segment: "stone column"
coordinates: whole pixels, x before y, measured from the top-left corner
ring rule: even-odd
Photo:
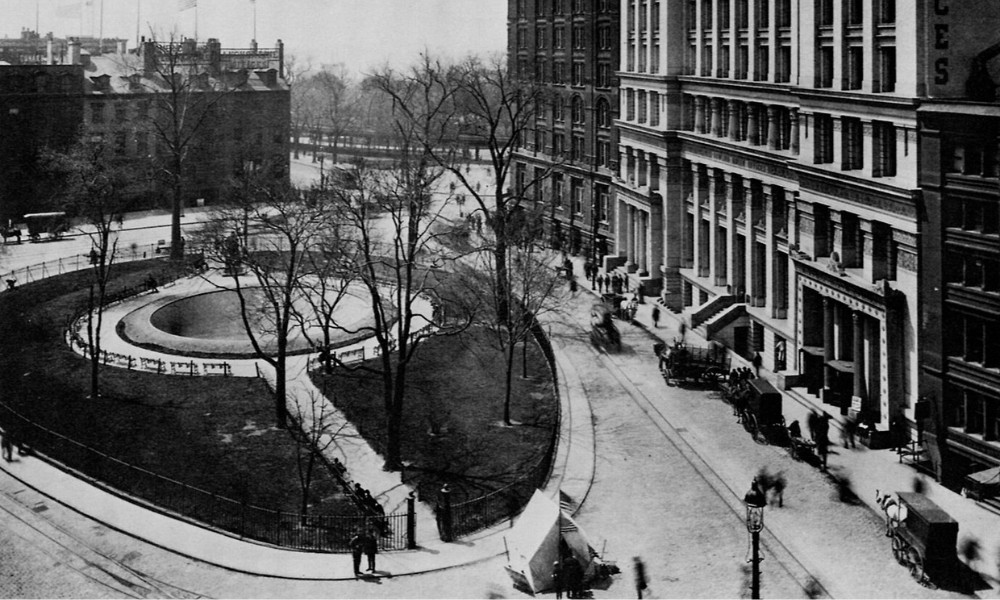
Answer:
[[[747,106],[748,115],[747,136],[747,141],[752,145],[759,145],[760,141],[759,137],[758,122],[758,115],[759,105],[754,103],[749,103]]]
[[[685,174],[679,158],[668,159],[664,157],[657,157],[661,161],[661,216],[659,224],[662,229],[660,239],[663,248],[653,256],[662,255],[662,267],[663,287],[662,298],[665,304],[673,309],[681,310],[683,297],[679,270],[682,266],[685,240],[685,193],[684,184]]]
[[[626,265],[628,261],[628,250],[629,246],[628,241],[628,207],[623,200],[616,201],[616,209],[615,226],[617,231],[616,242],[616,252],[619,257],[626,257]]]
[[[799,117],[797,108],[790,108],[790,147],[792,154],[797,155],[799,154]]]
[[[644,210],[639,210],[640,239],[639,256],[640,254],[639,270],[642,275],[648,275],[649,271],[649,265],[648,261],[649,257],[650,230],[649,225],[649,214]]]
[[[863,407],[873,418],[876,422],[880,420],[880,403],[881,372],[880,357],[880,334],[879,321],[873,318],[868,318],[865,322],[865,339],[867,351],[867,372],[868,378],[867,397]]]
[[[725,195],[726,215],[725,219],[726,229],[726,243],[725,254],[720,259],[725,262],[725,274],[726,284],[730,294],[735,293],[736,289],[735,262],[734,252],[736,237],[735,211],[736,177],[732,173],[726,172],[723,176],[725,183]]]
[[[701,263],[701,226],[703,197],[706,193],[706,177],[702,170],[701,165],[696,163],[691,163],[692,175],[693,209],[693,225],[692,229],[693,245],[693,268],[696,276],[700,276],[703,266]]]
[[[627,271],[631,272],[635,270],[636,263],[635,248],[635,230],[634,226],[635,216],[635,208],[630,205],[626,205],[626,233],[627,237],[626,240],[627,258],[626,263]]]
[[[743,185],[745,224],[745,241],[744,254],[745,264],[741,266],[745,274],[745,286],[746,293],[749,297],[749,303],[753,306],[757,306],[758,291],[757,276],[757,259],[755,251],[755,223],[760,215],[760,209],[755,204],[756,187],[753,180],[744,178]]]
[[[823,297],[823,327],[824,335],[823,339],[824,381],[824,394],[833,388],[834,370],[827,363],[835,359],[835,352],[834,341],[835,335],[834,318],[834,314],[836,307],[833,300],[827,297]]]
[[[708,187],[709,207],[708,211],[709,223],[709,275],[711,280],[714,285],[724,285],[720,280],[717,257],[719,241],[717,237],[718,230],[717,226],[718,222],[718,198],[720,194],[720,189],[725,183],[715,176],[715,170],[710,170],[708,177]]]
[[[853,378],[853,394],[852,403],[856,405],[864,401],[867,382],[865,364],[865,325],[866,315],[859,311],[853,311],[852,315],[853,325],[853,361],[854,365]]]
[[[767,130],[767,145],[770,150],[779,150],[780,142],[779,130],[780,126],[778,119],[778,107],[773,105],[768,105],[767,108],[768,119]]]

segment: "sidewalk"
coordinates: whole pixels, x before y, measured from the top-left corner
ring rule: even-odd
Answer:
[[[920,481],[927,496],[959,523],[958,541],[960,546],[966,538],[977,539],[980,545],[980,560],[972,566],[991,588],[977,592],[980,597],[1000,597],[1000,515],[980,506],[974,501],[952,491],[908,465],[900,464],[895,450],[869,450],[859,443],[856,449],[843,449],[840,443],[841,418],[837,409],[812,400],[795,390],[783,390],[783,413],[787,423],[798,420],[804,427],[810,411],[827,412],[832,416],[831,447],[828,466],[849,478],[853,490],[862,502],[881,518],[885,515],[875,500],[877,489],[884,494],[912,490],[916,481]],[[679,335],[680,316],[660,306],[660,326],[654,328],[651,315],[652,307],[657,299],[653,297],[639,305],[634,323],[646,330],[648,334],[669,344]],[[573,258],[581,289],[590,290],[590,283],[583,279],[583,258]],[[686,332],[686,340],[693,345],[707,345],[707,340],[689,327]],[[734,367],[752,367],[749,361],[731,353]],[[760,376],[773,384],[776,378],[774,373],[761,368]],[[649,360],[654,360],[651,348]]]

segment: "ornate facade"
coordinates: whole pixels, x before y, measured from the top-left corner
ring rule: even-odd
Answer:
[[[993,4],[929,0],[622,0],[619,142],[619,169],[615,182],[617,259],[636,282],[660,293],[660,300],[711,339],[718,339],[749,360],[757,352],[786,388],[796,388],[802,397],[860,417],[871,426],[870,444],[886,444],[890,423],[897,419],[917,430],[931,410],[919,389],[921,196],[918,180],[918,106],[927,98],[963,96],[976,44],[985,46],[1000,19]],[[927,444],[937,467],[942,459],[933,439]]]

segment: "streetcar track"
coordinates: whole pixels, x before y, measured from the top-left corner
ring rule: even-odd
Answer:
[[[579,323],[563,323],[570,331],[557,334],[565,339],[586,345],[625,392],[634,405],[645,413],[653,425],[677,451],[714,493],[741,522],[743,518],[741,497],[680,433],[664,414],[641,389],[638,383],[629,376],[614,355],[604,351],[599,351],[586,340],[588,331]],[[765,527],[766,535],[762,541],[775,560],[790,578],[798,584],[805,594],[810,581],[815,583],[826,597],[833,597],[820,581],[769,528]],[[785,562],[794,562],[798,568],[797,572]],[[580,383],[586,392],[589,386],[580,379]],[[782,556],[774,549],[780,549]]]
[[[82,568],[44,548],[34,545],[42,552],[88,579],[119,594],[133,598],[146,598],[150,597],[165,598],[204,598],[201,594],[174,585],[150,576],[135,569],[95,548],[66,529],[49,519],[40,518],[46,525],[90,553],[122,570],[139,582],[131,581],[86,557],[82,553],[4,505],[0,503],[0,510],[83,563],[87,568]],[[25,502],[4,490],[4,496],[25,510],[34,512]],[[86,570],[95,569],[127,589],[121,589]],[[17,481],[21,481],[11,474],[6,473]]]

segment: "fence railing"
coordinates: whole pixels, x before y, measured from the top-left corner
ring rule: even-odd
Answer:
[[[358,515],[316,515],[270,509],[226,497],[155,473],[111,456],[60,434],[30,420],[4,403],[0,403],[0,413],[6,432],[10,432],[14,439],[25,444],[33,452],[47,457],[58,458],[59,462],[96,480],[102,485],[142,500],[157,508],[174,513],[193,521],[229,532],[243,538],[293,549],[332,552],[350,552],[348,542],[356,532],[370,528],[381,532],[380,547],[384,550],[401,549],[407,547],[408,513],[399,513],[382,516]]]
[[[513,482],[504,487],[477,498],[453,505],[448,508],[439,506],[437,510],[438,526],[443,540],[449,540],[476,532],[490,527],[501,521],[512,518],[517,515],[529,500],[536,489],[542,487],[549,477],[558,438],[559,416],[557,411],[549,444],[540,460],[526,473]],[[555,356],[549,340],[539,323],[535,321],[532,327],[532,334],[542,351],[550,370],[557,399],[560,393],[556,371]]]
[[[9,282],[14,281],[18,285],[29,283],[50,277],[93,267],[89,254],[80,254],[47,261],[6,271],[0,278],[8,284],[5,288],[10,289]],[[155,244],[146,244],[120,249],[116,252],[114,260],[118,263],[161,257],[165,258],[167,254],[159,254],[162,247]]]

